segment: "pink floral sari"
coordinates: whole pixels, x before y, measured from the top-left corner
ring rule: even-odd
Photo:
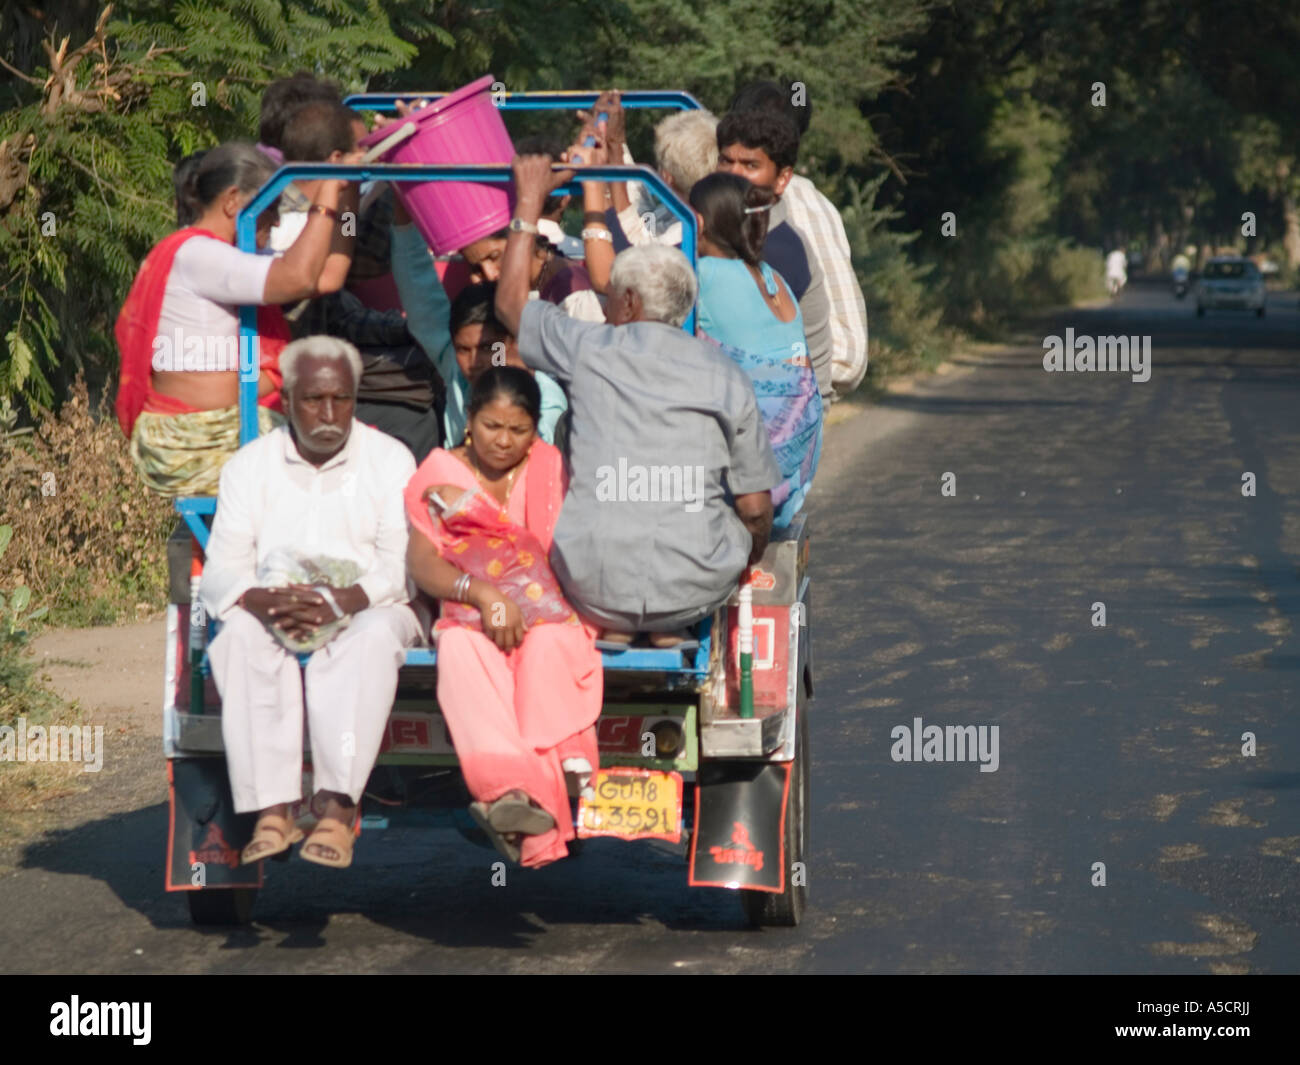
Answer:
[[[522,838],[521,865],[536,867],[564,857],[574,833],[564,769],[585,762],[592,771],[600,765],[594,729],[603,702],[603,670],[593,631],[578,620],[545,560],[567,486],[559,451],[537,439],[504,509],[483,491],[468,493],[439,520],[432,516],[422,495],[430,485],[448,484],[469,490],[479,487],[472,471],[449,451],[432,451],[408,484],[404,498],[414,535],[424,535],[447,562],[493,583],[519,605],[528,627],[522,644],[506,654],[482,633],[478,612],[446,601],[434,631],[438,649],[438,704],[446,720],[469,791],[476,800],[490,803],[515,788],[524,791],[556,820],[554,830]]]

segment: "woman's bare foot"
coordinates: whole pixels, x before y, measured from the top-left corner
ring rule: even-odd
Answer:
[[[651,645],[657,648],[669,648],[677,646],[691,638],[692,634],[687,630],[675,632],[657,632],[649,634]]]
[[[630,644],[636,634],[632,633],[627,633],[608,630],[603,630],[599,639],[605,642],[621,644]]]

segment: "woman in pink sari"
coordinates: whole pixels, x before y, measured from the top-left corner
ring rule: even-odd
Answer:
[[[469,400],[466,442],[453,450],[435,449],[423,462],[406,488],[405,501],[412,530],[407,567],[420,589],[442,600],[442,615],[433,628],[438,652],[437,696],[472,797],[471,814],[504,856],[534,868],[567,856],[567,841],[574,838],[566,772],[579,788],[599,765],[594,726],[602,705],[603,671],[593,635],[564,599],[546,558],[567,485],[560,453],[536,435],[541,396],[532,375],[513,367],[491,367],[475,383]]]

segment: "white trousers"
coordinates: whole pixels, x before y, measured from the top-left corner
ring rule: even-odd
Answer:
[[[222,730],[235,808],[238,813],[258,811],[277,804],[301,800],[305,685],[306,715],[311,741],[313,784],[318,791],[342,792],[358,803],[380,747],[396,691],[398,670],[405,660],[405,649],[419,642],[418,621],[408,605],[368,608],[357,614],[346,629],[310,657],[304,671],[293,654],[286,650],[252,614],[240,608],[232,612],[209,647],[208,656],[222,701]]]

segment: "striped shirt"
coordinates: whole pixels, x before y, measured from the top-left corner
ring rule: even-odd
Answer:
[[[780,198],[787,210],[789,220],[805,238],[806,245],[817,258],[822,268],[830,310],[830,342],[832,354],[832,383],[837,396],[847,395],[859,385],[866,373],[868,361],[867,346],[868,342],[867,315],[864,297],[853,268],[850,248],[841,216],[833,204],[804,176],[794,175]]]

